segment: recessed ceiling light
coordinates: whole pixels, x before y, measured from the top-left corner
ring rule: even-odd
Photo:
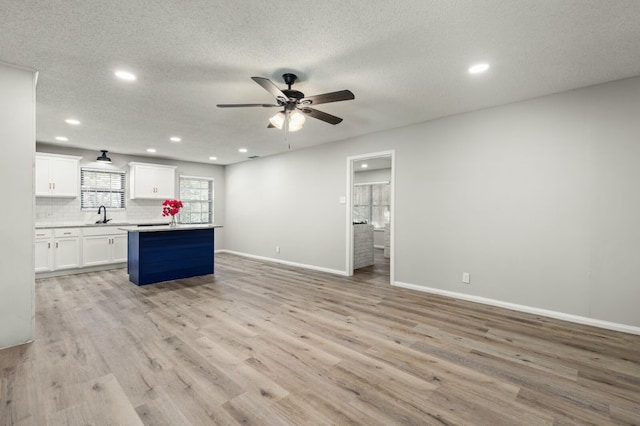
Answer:
[[[181,142],[181,138],[180,137],[172,136],[174,137],[170,137],[170,141],[173,142]]]
[[[475,64],[470,67],[469,66],[468,72],[471,74],[477,74],[482,73],[488,70],[490,66],[489,65],[488,63],[477,63],[479,64]]]
[[[209,161],[210,160],[214,161],[217,160],[217,157],[213,156],[209,157]]]
[[[238,151],[241,153],[247,153],[248,151],[248,149],[244,148],[240,148]]]
[[[81,124],[79,120],[71,118],[69,118],[65,120],[66,123],[72,125],[79,125]]]
[[[116,70],[114,74],[115,74],[115,76],[122,80],[129,81],[135,81],[137,78],[134,74],[126,71],[120,70]]]
[[[154,148],[149,148],[145,150],[150,153],[155,153],[156,151],[156,149]]]
[[[67,137],[61,136],[56,136],[55,139],[59,141],[68,141],[69,139]]]
[[[368,164],[364,163],[362,165],[361,163],[361,168],[367,168],[368,166]]]

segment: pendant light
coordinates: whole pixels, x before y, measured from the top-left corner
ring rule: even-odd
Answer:
[[[107,156],[107,150],[101,150],[101,154],[102,153],[98,158],[97,156],[96,161],[99,161],[107,163],[111,163],[111,159]]]

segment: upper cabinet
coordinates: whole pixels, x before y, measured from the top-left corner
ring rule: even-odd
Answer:
[[[51,154],[36,153],[35,158],[35,195],[38,197],[77,197],[79,192],[79,163],[80,157]]]
[[[170,166],[130,162],[130,199],[171,199],[175,198],[175,171],[176,167]]]

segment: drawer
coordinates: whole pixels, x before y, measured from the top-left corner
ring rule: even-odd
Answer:
[[[81,233],[81,232],[80,228],[56,228],[58,229],[53,229],[53,233],[55,238],[74,237],[79,237]]]
[[[39,239],[50,238],[53,236],[53,230],[51,229],[36,229],[35,232],[35,239]]]
[[[114,227],[107,227],[103,228],[99,227],[88,227],[83,229],[83,236],[103,236],[118,235],[122,235],[127,234],[127,231],[121,230]]]

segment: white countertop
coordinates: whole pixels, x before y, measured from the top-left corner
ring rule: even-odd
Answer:
[[[207,229],[222,228],[222,225],[208,224],[197,225],[197,224],[179,224],[175,226],[164,225],[144,226],[122,226],[117,229],[124,230],[130,232],[156,232],[179,231],[192,230],[203,229]]]
[[[158,221],[150,220],[148,221],[112,221],[105,223],[96,223],[92,222],[88,223],[80,222],[36,222],[35,229],[67,228],[101,227],[126,226],[134,226],[140,224],[169,225],[167,221]]]

